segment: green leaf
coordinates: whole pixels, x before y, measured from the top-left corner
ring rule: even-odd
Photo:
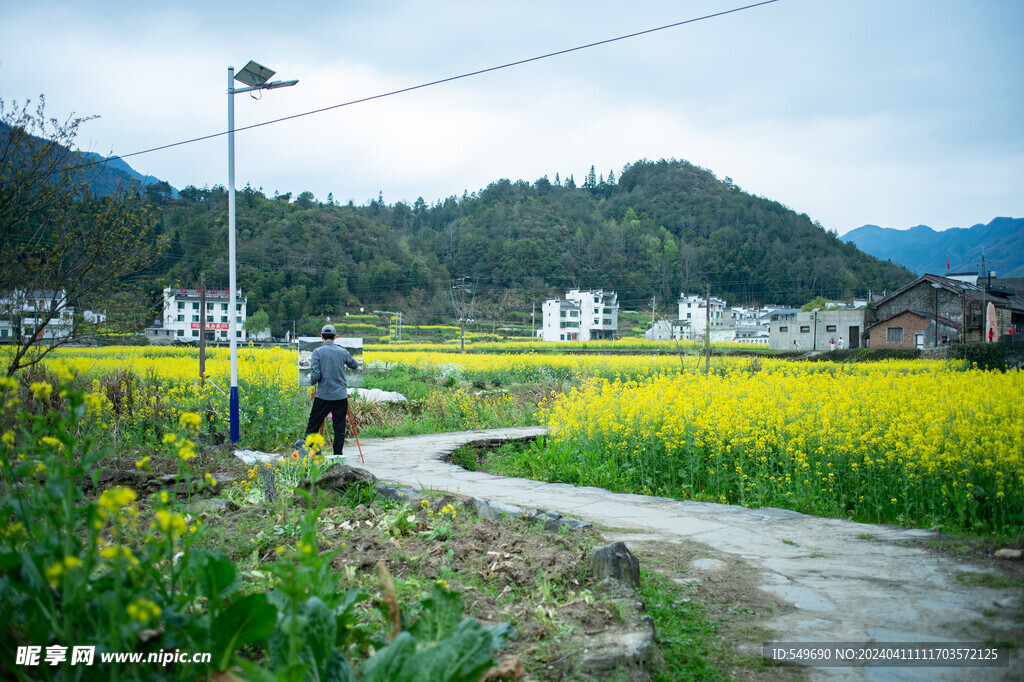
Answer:
[[[277,619],[277,609],[269,603],[265,593],[255,593],[237,599],[211,623],[212,657],[216,670],[226,670],[231,665],[235,652],[244,645],[264,643],[273,633]]]
[[[239,659],[235,662],[242,670],[244,674],[244,679],[248,682],[279,682],[278,678],[275,674],[251,661],[244,659]]]
[[[336,621],[333,615],[321,599],[312,597],[305,602],[303,607],[307,617],[307,625],[304,631],[305,638],[304,649],[308,649],[316,669],[322,673],[327,669],[331,655],[334,651],[336,628]]]
[[[448,591],[436,583],[433,588],[432,596],[422,600],[423,609],[419,618],[409,630],[420,643],[431,642],[437,642],[452,634],[458,626],[464,609],[461,597],[458,593]]]
[[[504,637],[510,627],[506,624],[484,627],[477,620],[470,618],[461,621],[452,636],[438,643],[436,647],[426,650],[416,663],[423,675],[420,679],[438,682],[472,682],[493,665],[492,655],[494,651],[504,645]]]
[[[332,651],[323,675],[321,678],[324,682],[355,682],[356,678],[355,672],[348,660],[338,651]]]
[[[401,632],[392,643],[382,649],[377,651],[375,655],[364,663],[360,669],[360,675],[363,682],[402,682],[406,680],[423,679],[415,677],[415,666],[408,666],[416,652],[416,643],[414,637],[407,632]]]
[[[237,591],[242,581],[231,560],[222,554],[203,550],[198,550],[191,553],[189,557],[188,570],[199,586],[201,594],[206,597],[212,603],[217,603]]]

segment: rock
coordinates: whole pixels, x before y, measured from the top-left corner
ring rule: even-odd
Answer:
[[[640,585],[639,561],[628,549],[624,543],[617,542],[596,548],[591,554],[588,561],[588,568],[591,574],[599,580],[608,577],[614,578],[635,587]]]
[[[375,476],[367,470],[345,465],[334,465],[315,482],[315,488],[325,496],[328,506],[336,506],[344,495],[349,487],[355,484],[362,483],[374,484],[377,480]],[[304,479],[296,489],[312,493],[314,486],[312,479]],[[308,503],[308,497],[297,492],[295,496],[296,503],[304,505]]]
[[[564,526],[571,530],[578,530],[592,527],[592,524],[570,517],[566,517],[554,511],[544,511],[537,509],[529,511],[522,515],[522,518],[532,523],[534,522],[543,524],[546,530],[556,532]]]
[[[411,489],[384,485],[377,485],[376,490],[377,494],[384,499],[402,503],[406,502],[415,507],[428,497],[418,492]]]
[[[523,679],[526,675],[526,670],[522,660],[516,657],[505,657],[496,665],[492,667],[481,676],[477,682],[496,682],[500,680],[514,679],[517,680]]]
[[[202,512],[215,513],[227,511],[238,511],[240,508],[238,504],[230,500],[222,498],[203,498],[195,501],[194,506],[197,511]]]
[[[469,504],[480,518],[494,521],[499,520],[505,517],[514,518],[521,516],[525,510],[520,507],[482,499],[473,497],[469,502]]]
[[[111,469],[101,469],[97,482],[97,488],[103,490],[120,485],[128,487],[138,492],[144,492],[150,485],[152,475],[144,470],[135,470],[135,471]],[[90,483],[89,479],[85,479]]]
[[[614,671],[628,679],[640,680],[649,679],[643,666],[651,658],[654,647],[654,631],[653,622],[648,616],[645,623],[639,622],[636,629],[614,632],[590,642],[588,649],[583,655],[579,665],[579,670],[584,673],[591,674]]]
[[[1020,549],[1003,548],[998,550],[994,553],[994,556],[999,558],[1016,559],[1021,559],[1024,552]]]

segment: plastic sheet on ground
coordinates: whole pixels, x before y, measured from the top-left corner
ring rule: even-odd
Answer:
[[[402,393],[386,391],[376,388],[369,389],[363,388],[353,388],[348,390],[351,396],[357,396],[362,400],[368,402],[407,402],[407,399]]]
[[[233,455],[248,465],[252,465],[259,461],[267,463],[274,462],[283,458],[281,454],[277,453],[268,453],[252,450],[236,450]]]

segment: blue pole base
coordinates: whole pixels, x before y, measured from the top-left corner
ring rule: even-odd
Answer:
[[[239,395],[237,386],[232,386],[230,390],[230,443],[237,444],[240,438],[239,417]]]

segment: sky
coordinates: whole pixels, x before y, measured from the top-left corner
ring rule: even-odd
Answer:
[[[227,67],[240,70],[250,59],[276,70],[275,80],[300,79],[295,87],[234,96],[236,128],[330,107],[328,111],[238,132],[235,138],[236,185],[296,196],[304,191],[345,203],[436,201],[478,191],[495,181],[573,176],[580,185],[591,166],[604,177],[639,159],[683,159],[732,180],[745,191],[783,204],[841,234],[865,224],[904,229],[923,223],[937,229],[986,223],[998,215],[1024,218],[1024,3],[1008,0],[784,0],[571,53],[349,106],[336,105],[748,5],[756,0],[587,0],[492,2],[477,0],[339,0],[159,3],[114,1],[0,0],[0,95],[6,107],[45,95],[48,116],[97,115],[79,129],[78,148],[106,155],[124,155],[227,131]],[[228,185],[226,135],[124,159],[137,171],[166,180],[176,187]]]

